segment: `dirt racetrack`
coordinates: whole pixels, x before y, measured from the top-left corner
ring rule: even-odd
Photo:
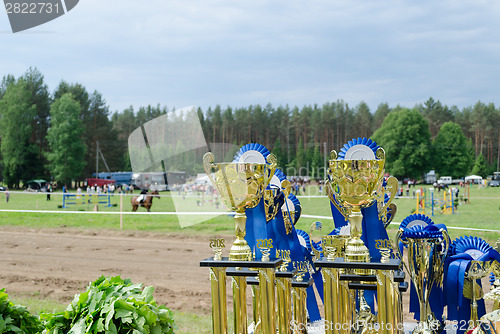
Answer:
[[[170,235],[125,231],[88,231],[61,229],[57,230],[37,230],[2,227],[0,231],[0,288],[6,288],[7,293],[20,296],[28,296],[35,295],[42,298],[49,298],[69,305],[75,294],[83,292],[89,283],[102,275],[119,275],[123,278],[129,278],[135,283],[155,286],[155,299],[173,310],[194,313],[210,313],[211,303],[208,268],[199,268],[199,261],[213,255],[209,246],[209,237],[191,237],[184,235]]]

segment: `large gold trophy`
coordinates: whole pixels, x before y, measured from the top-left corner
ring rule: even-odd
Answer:
[[[386,219],[387,208],[391,203],[395,195],[398,186],[397,179],[393,177],[389,177],[385,188],[383,185],[383,176],[385,161],[385,152],[380,146],[376,152],[376,159],[368,160],[351,160],[337,159],[337,152],[333,150],[330,155],[328,174],[329,178],[326,184],[327,193],[331,201],[350,223],[350,233],[351,237],[348,242],[345,254],[346,261],[351,262],[369,262],[370,258],[368,249],[361,240],[362,230],[362,217],[361,209],[370,206],[376,201],[380,203],[379,207],[380,217]],[[390,188],[391,196],[387,202],[384,201],[385,189]],[[360,270],[358,274],[364,274]]]
[[[204,168],[210,180],[219,193],[225,205],[231,210],[236,212],[234,219],[236,225],[235,229],[236,239],[233,243],[229,253],[229,259],[235,261],[248,261],[252,259],[252,252],[245,239],[246,229],[245,230],[246,219],[245,210],[257,206],[277,166],[276,157],[272,154],[267,157],[267,164],[251,163],[214,163],[214,158],[213,153],[209,152],[204,155],[203,161],[204,163]]]

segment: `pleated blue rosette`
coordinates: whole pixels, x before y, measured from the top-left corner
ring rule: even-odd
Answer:
[[[488,243],[479,237],[471,236],[463,236],[454,240],[451,245],[449,255],[444,267],[444,287],[445,299],[448,310],[448,319],[457,321],[459,323],[467,323],[470,319],[470,300],[463,295],[463,291],[466,274],[470,266],[472,261],[485,261],[500,260],[500,256],[498,252],[491,247]],[[483,299],[477,300],[479,318],[483,316],[486,312]],[[458,327],[457,333],[461,333],[465,332],[465,328]],[[481,287],[481,279],[476,281]]]
[[[357,139],[353,139],[347,142],[340,150],[338,154],[338,159],[343,160],[372,160],[376,158],[376,153],[379,146],[373,141],[364,137],[360,138],[358,137]]]
[[[308,233],[302,230],[298,229],[296,231],[301,245],[306,249],[309,253],[312,252],[311,243],[310,237]]]
[[[256,143],[251,143],[245,145],[238,150],[233,159],[234,162],[239,162],[244,163],[242,162],[255,163],[267,163],[267,158],[270,154],[269,150],[264,146],[260,144]]]
[[[294,194],[290,193],[288,197],[290,199],[294,206],[295,215],[294,224],[295,225],[299,219],[301,214],[301,206],[300,202],[296,196]]]
[[[402,229],[408,228],[408,229],[412,227],[413,226],[418,225],[424,227],[428,225],[434,225],[434,222],[427,216],[423,214],[413,214],[411,215],[406,217],[400,224],[400,228],[404,228]]]
[[[246,225],[246,234],[245,238],[248,244],[254,253],[256,259],[260,259],[262,256],[260,249],[256,247],[256,240],[261,239],[268,239],[267,224],[264,202],[262,199],[257,206],[253,208],[244,210],[247,216]],[[263,145],[256,143],[252,143],[242,146],[234,156],[233,162],[244,163],[267,163],[267,158],[270,154],[269,150]],[[275,248],[271,252],[271,256],[275,255]]]
[[[428,216],[421,214],[412,214],[403,220],[400,225],[400,229],[402,231],[401,239],[406,241],[408,237],[414,239],[421,238],[433,238],[442,240],[444,236],[440,229],[446,229],[445,224],[435,224]],[[442,286],[439,282],[435,282],[431,288],[429,298],[429,302],[431,310],[437,319],[441,319],[444,305],[443,290]],[[420,319],[420,310],[418,298],[413,282],[411,282],[410,289],[410,300],[409,311],[414,313],[414,319]],[[399,246],[401,253],[403,246],[401,242]],[[436,251],[442,251],[441,247],[437,247]],[[433,265],[431,262],[429,265]]]

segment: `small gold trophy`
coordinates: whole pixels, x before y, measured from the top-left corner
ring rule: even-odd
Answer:
[[[219,193],[225,205],[231,210],[236,211],[235,218],[235,229],[236,239],[230,249],[229,255],[229,259],[235,261],[249,261],[252,257],[252,252],[245,239],[244,239],[246,232],[245,228],[246,220],[245,210],[257,206],[263,195],[264,191],[272,177],[277,166],[276,157],[271,154],[267,157],[268,164],[250,163],[214,163],[214,158],[213,153],[209,152],[204,155],[203,161],[204,163],[204,168],[210,180]]]
[[[464,296],[471,300],[471,314],[469,324],[469,330],[473,329],[480,324],[478,313],[478,305],[477,300],[483,298],[483,291],[481,287],[476,282],[476,280],[481,279],[485,277],[489,274],[491,266],[491,261],[471,261],[470,267],[466,273],[466,280],[464,283]]]

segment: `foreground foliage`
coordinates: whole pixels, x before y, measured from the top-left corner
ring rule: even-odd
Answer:
[[[119,277],[101,277],[90,284],[84,293],[75,295],[74,299],[65,311],[57,314],[42,314],[40,319],[45,320],[46,334],[60,334],[64,333],[73,334],[102,333],[158,334],[173,333],[174,323],[171,311],[164,306],[158,306],[153,298],[154,287],[147,287],[142,291],[142,284],[134,284],[128,279],[123,280]]]
[[[30,314],[25,307],[16,305],[8,300],[8,295],[5,291],[5,289],[0,289],[0,334],[13,334],[17,333],[24,334],[30,334],[39,333],[44,329],[38,318]]]

